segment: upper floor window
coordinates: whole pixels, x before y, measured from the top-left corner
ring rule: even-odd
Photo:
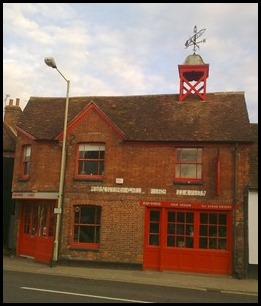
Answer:
[[[100,242],[100,238],[101,208],[100,206],[88,205],[80,205],[78,206],[74,206],[74,213],[73,236],[73,240],[72,244],[75,246],[83,246],[98,247]]]
[[[198,181],[202,180],[202,148],[177,148],[175,173],[175,180],[178,181],[185,182],[192,181]]]
[[[90,144],[79,144],[78,148],[77,165],[77,176],[79,177],[98,178],[102,178],[102,177],[104,173],[105,153],[105,145],[103,144],[94,144],[88,143]]]
[[[28,178],[30,173],[30,169],[31,155],[31,146],[29,145],[25,145],[27,146],[23,146],[23,152],[21,169],[21,176],[24,178]]]

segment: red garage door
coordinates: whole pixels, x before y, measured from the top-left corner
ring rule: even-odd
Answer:
[[[145,220],[144,243],[144,250],[143,269],[169,270],[221,274],[229,275],[232,273],[231,250],[231,215],[230,211],[203,211],[197,210],[193,211],[172,209],[168,208],[152,208],[146,207]]]

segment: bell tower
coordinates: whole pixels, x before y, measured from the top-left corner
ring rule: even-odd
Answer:
[[[206,81],[208,77],[209,69],[209,65],[205,64],[201,56],[195,53],[197,48],[199,48],[198,44],[206,41],[205,39],[201,41],[196,40],[205,32],[205,28],[197,32],[197,28],[195,25],[194,30],[194,35],[187,40],[185,44],[186,48],[193,45],[193,49],[194,53],[186,58],[184,63],[182,65],[178,65],[180,81],[179,101],[184,101],[189,94],[197,94],[202,101],[206,101]]]

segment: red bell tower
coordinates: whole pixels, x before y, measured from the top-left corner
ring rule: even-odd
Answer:
[[[206,41],[205,39],[201,41],[196,40],[205,32],[205,28],[197,32],[197,28],[195,25],[194,30],[194,35],[187,40],[185,44],[186,48],[193,45],[193,49],[194,53],[191,55],[187,56],[183,65],[178,65],[180,81],[180,86],[179,101],[184,101],[187,96],[191,94],[197,94],[201,100],[206,101],[206,81],[208,77],[209,69],[209,65],[204,63],[202,57],[194,52],[199,48],[198,44]]]

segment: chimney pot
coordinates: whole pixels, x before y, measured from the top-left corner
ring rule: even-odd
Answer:
[[[13,99],[9,99],[9,106],[13,106]]]
[[[19,106],[20,100],[19,98],[16,98],[16,106]]]

